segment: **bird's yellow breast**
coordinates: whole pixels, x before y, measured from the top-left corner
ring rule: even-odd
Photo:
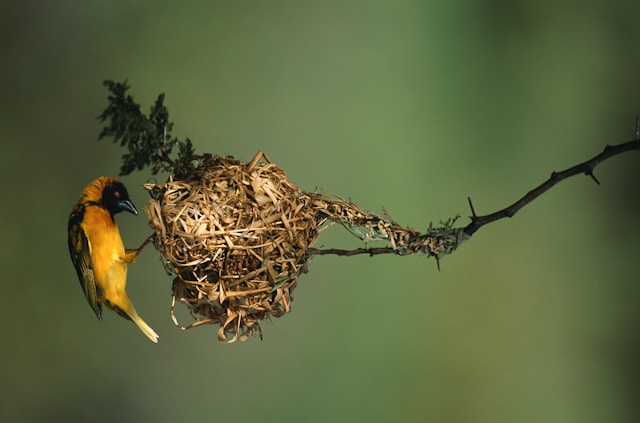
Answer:
[[[114,298],[125,294],[127,266],[122,259],[125,254],[125,249],[116,223],[107,211],[99,207],[88,207],[85,212],[85,216],[82,223],[82,227],[87,237],[93,264],[94,277],[97,285],[102,291],[104,298]]]

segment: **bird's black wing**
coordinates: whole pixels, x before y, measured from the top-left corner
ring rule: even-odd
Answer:
[[[69,219],[68,228],[68,241],[70,256],[77,273],[83,291],[87,300],[99,319],[102,319],[102,307],[98,300],[99,292],[94,279],[93,266],[91,255],[91,247],[81,224],[83,220],[85,208],[79,203],[72,211]]]

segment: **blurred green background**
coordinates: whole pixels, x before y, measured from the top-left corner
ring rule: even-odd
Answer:
[[[617,157],[596,168],[601,186],[582,176],[565,181],[510,219],[491,224],[442,263],[442,271],[424,257],[316,257],[297,288],[292,314],[263,325],[264,338],[229,345],[218,343],[213,325],[182,332],[169,319],[171,279],[165,275],[156,252],[147,249],[129,272],[129,292],[140,314],[160,335],[159,345],[152,344],[130,323],[108,311],[99,323],[84,299],[66,249],[67,216],[83,185],[100,175],[117,175],[123,150],[107,141],[95,142],[101,128],[96,118],[107,104],[102,79],[129,80],[134,97],[148,109],[159,92],[164,92],[176,135],[193,139],[197,151],[232,155],[247,162],[262,149],[303,189],[337,193],[372,211],[386,210],[396,221],[419,229],[458,213],[468,216],[467,195],[472,197],[478,213],[490,213],[514,201],[549,175],[595,155],[606,145],[632,140],[635,117],[640,111],[638,1],[326,1],[92,2],[5,1],[0,4],[0,154],[2,178],[2,306],[0,310],[0,420],[6,422],[65,421],[410,422],[618,422],[638,419],[639,293],[639,156],[634,153]],[[144,216],[119,215],[125,244],[136,247],[150,232]],[[348,248],[362,245],[336,226],[322,235],[319,245]],[[140,171],[123,179],[140,210],[148,198],[140,187],[150,175]]]

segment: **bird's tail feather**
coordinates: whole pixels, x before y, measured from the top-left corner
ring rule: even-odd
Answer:
[[[152,328],[148,325],[146,323],[139,315],[135,314],[134,310],[134,315],[130,316],[131,319],[138,327],[152,342],[157,343],[159,337]]]
[[[123,304],[124,307],[120,306],[110,303],[109,306],[111,308],[123,317],[132,321],[152,342],[157,343],[159,336],[155,332],[137,313],[135,309],[131,303],[127,299],[126,304]]]

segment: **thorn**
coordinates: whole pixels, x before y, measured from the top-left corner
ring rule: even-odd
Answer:
[[[636,117],[635,134],[635,140],[636,142],[640,142],[640,116],[638,116]]]
[[[472,213],[472,217],[475,218],[477,217],[471,198],[468,195],[468,202]]]
[[[593,173],[592,169],[591,171],[587,172],[588,175],[599,185],[600,185],[600,183],[598,179],[597,179]]]
[[[437,265],[437,270],[440,271],[440,258],[436,255],[435,257],[434,255]]]

